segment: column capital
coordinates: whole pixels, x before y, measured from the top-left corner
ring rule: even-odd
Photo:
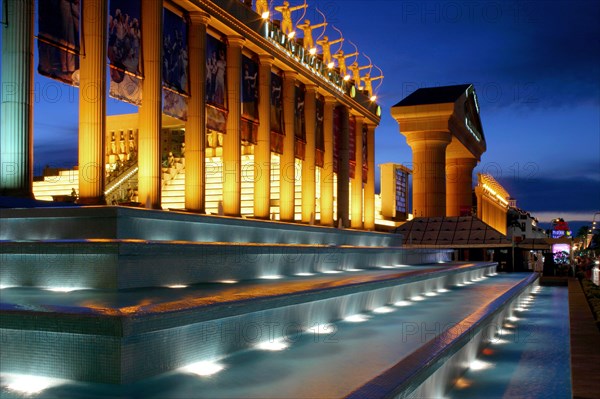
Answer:
[[[237,35],[229,35],[231,36],[227,36],[227,41],[229,46],[234,47],[243,47],[243,46],[245,42],[245,38],[241,36]]]
[[[285,70],[284,73],[284,78],[287,79],[296,79],[297,75],[298,76],[297,72],[290,70]]]
[[[333,104],[337,102],[336,98],[332,96],[325,95],[324,98],[324,102],[326,103]]]
[[[272,65],[274,61],[274,57],[270,54],[260,54],[258,55],[259,59],[259,64],[262,65],[266,65],[270,66]]]
[[[190,11],[189,14],[190,20],[193,25],[201,24],[206,25],[207,25],[211,18],[211,16],[203,11]]]
[[[306,84],[305,83],[305,88],[307,93],[312,93],[316,94],[317,90],[318,90],[318,86],[314,84],[310,83]]]

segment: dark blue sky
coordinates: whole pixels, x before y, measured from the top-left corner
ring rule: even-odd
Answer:
[[[493,174],[518,201],[518,206],[531,212],[541,220],[559,216],[569,220],[591,220],[594,211],[600,210],[600,23],[600,3],[592,0],[494,1],[308,0],[309,10],[306,17],[314,23],[321,22],[321,16],[313,10],[317,7],[326,14],[328,22],[341,30],[347,41],[352,41],[383,70],[385,78],[378,94],[383,110],[382,121],[376,132],[376,162],[411,163],[411,152],[390,113],[390,107],[419,87],[474,83],[479,99],[483,126],[488,149],[475,171]],[[76,162],[78,90],[36,75],[35,132],[35,162],[39,170],[46,164],[70,166]],[[109,99],[108,114],[134,112],[135,108]],[[330,39],[338,38],[338,34],[329,27],[327,33]],[[353,51],[352,45],[344,44],[345,52]],[[295,23],[302,13],[295,12],[293,16]],[[301,0],[291,0],[291,5],[302,4]],[[358,62],[368,63],[362,56]]]

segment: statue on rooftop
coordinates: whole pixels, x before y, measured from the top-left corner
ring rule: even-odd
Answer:
[[[282,32],[290,37],[293,37],[294,30],[293,27],[293,23],[291,17],[291,12],[308,7],[306,3],[302,5],[290,7],[288,1],[284,1],[282,6],[276,6],[274,9],[282,14],[281,29]]]
[[[328,36],[324,36],[322,40],[317,40],[317,44],[319,44],[322,48],[323,63],[328,66],[332,61],[330,46],[334,44],[339,43],[344,41],[344,40],[343,36],[338,39],[330,41],[328,40]]]
[[[312,30],[322,27],[327,26],[327,22],[320,23],[312,26],[310,20],[306,19],[303,24],[296,26],[304,32],[303,47],[307,50],[311,50],[314,46],[314,42],[312,34]]]
[[[347,74],[346,59],[352,57],[356,56],[358,55],[358,51],[355,52],[350,54],[345,55],[343,51],[343,50],[340,49],[334,56],[334,57],[338,62],[338,67],[340,70],[340,75],[344,78]]]

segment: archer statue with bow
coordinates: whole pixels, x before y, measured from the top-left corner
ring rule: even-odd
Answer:
[[[290,7],[288,1],[284,1],[282,6],[276,6],[275,10],[282,14],[281,31],[289,37],[293,37],[295,32],[293,28],[293,24],[291,16],[291,12],[301,9],[309,7],[306,2],[302,5]]]
[[[318,24],[312,25],[311,24],[310,20],[306,19],[302,25],[297,25],[297,28],[301,29],[304,33],[303,42],[303,47],[307,50],[313,53],[317,51],[315,47],[312,33],[314,29],[317,29],[322,27],[326,27],[328,24],[326,20],[325,15],[317,9],[316,9],[323,17],[323,22]],[[324,28],[321,37],[325,31]]]

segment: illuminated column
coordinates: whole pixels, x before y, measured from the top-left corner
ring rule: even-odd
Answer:
[[[271,105],[270,101],[271,91],[271,68],[274,58],[268,54],[261,54],[259,57],[259,74],[258,78],[259,90],[259,124],[257,138],[257,144],[254,151],[255,170],[254,193],[254,216],[257,218],[266,219],[270,219],[270,195],[271,145],[270,141],[271,131]]]
[[[442,217],[446,215],[446,193],[445,170],[445,156],[446,148],[451,141],[451,133],[444,131],[425,131],[411,133],[407,135],[407,144],[411,147],[413,155],[413,212],[416,217]]]
[[[334,147],[334,136],[333,132],[334,128],[334,108],[336,101],[334,97],[324,96],[324,119],[323,124],[324,146],[324,164],[321,175],[320,190],[321,194],[320,213],[321,218],[320,223],[326,226],[333,226],[334,222],[333,217],[333,183],[334,169],[333,165]]]
[[[305,107],[306,142],[305,153],[305,158],[302,164],[302,222],[307,223],[314,221],[316,184],[315,180],[316,160],[316,139],[315,135],[316,127],[316,103],[317,85],[306,84]]]
[[[337,207],[338,223],[341,219],[343,227],[349,227],[349,144],[349,114],[348,110],[345,106],[341,106],[341,124],[339,156],[338,164],[337,197]]]
[[[85,29],[82,29],[82,40],[85,45],[85,53],[80,58],[79,122],[78,162],[79,166],[79,197],[78,202],[82,204],[105,204],[104,194],[105,154],[106,88],[106,33],[108,5],[108,0],[86,0],[82,5],[82,20],[85,24]]]
[[[446,165],[447,172],[446,179],[446,216],[461,216],[461,209],[466,209],[470,212],[472,205],[472,173],[477,163],[476,158],[446,158]]]
[[[6,22],[6,26],[2,26],[2,86],[0,136],[0,195],[32,197],[33,165],[33,52],[34,24],[34,0],[4,0],[3,18]]]
[[[375,130],[373,125],[367,125],[367,166],[368,164],[367,181],[364,190],[364,228],[367,230],[375,230],[375,149]]]
[[[294,151],[295,139],[294,125],[295,115],[295,86],[296,72],[290,71],[285,71],[283,82],[283,108],[285,129],[285,133],[283,147],[283,153],[280,159],[280,219],[283,221],[294,221],[295,199],[295,155]]]
[[[142,86],[142,104],[139,110],[139,133],[138,142],[139,150],[138,193],[139,201],[145,204],[146,208],[161,209],[161,180],[160,147],[160,135],[162,124],[162,49],[163,4],[162,0],[147,0],[142,3],[142,46],[144,79]]]
[[[205,209],[205,163],[206,123],[205,118],[206,62],[205,58],[206,50],[206,29],[210,16],[204,12],[194,11],[189,13],[191,23],[189,29],[189,70],[195,72],[190,75],[190,95],[188,105],[188,116],[185,133],[186,148],[185,195],[185,208],[189,211],[204,213]]]
[[[228,36],[227,55],[227,64],[226,68],[227,78],[228,107],[227,124],[226,132],[223,143],[223,210],[225,215],[232,216],[241,216],[241,126],[240,122],[241,114],[241,65],[242,47],[245,40],[242,36]]]
[[[351,227],[357,229],[362,229],[363,227],[362,215],[363,207],[363,176],[362,178],[363,138],[362,132],[363,126],[363,116],[355,116],[356,123],[355,132],[355,146],[356,152],[355,156],[356,162],[354,178],[351,182],[352,207],[351,212]]]

